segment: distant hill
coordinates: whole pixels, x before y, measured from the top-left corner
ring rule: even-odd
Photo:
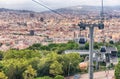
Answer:
[[[26,12],[29,13],[34,11],[24,10],[16,10],[12,9],[0,8],[0,12],[9,12],[7,11],[16,12]]]
[[[94,12],[100,12],[101,10],[101,6],[81,6],[79,5],[77,6],[68,7],[64,8],[57,9],[54,11],[56,11],[63,14],[85,14],[85,13],[93,11]],[[104,8],[104,12],[111,12],[116,11],[120,11],[120,6],[105,6]],[[49,11],[43,11],[45,12],[40,12],[43,13],[52,13]]]
[[[69,7],[57,9],[54,11],[56,11],[63,14],[84,14],[92,11],[96,12],[100,12],[101,8],[100,6],[83,6],[80,5],[76,6]],[[105,6],[104,8],[104,12],[111,12],[116,11],[120,11],[120,6]],[[2,11],[7,12],[5,11],[19,12],[25,12],[28,13],[26,12],[30,13],[32,12],[32,13],[35,11],[23,10],[17,10],[2,8],[0,8],[0,12],[4,12]],[[53,13],[50,11],[45,11],[43,12],[39,12],[40,13]],[[38,12],[37,12],[37,13],[38,13]]]

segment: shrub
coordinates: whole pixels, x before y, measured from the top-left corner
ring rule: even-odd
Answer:
[[[54,79],[48,76],[43,76],[45,77],[40,77],[34,79]]]
[[[115,79],[120,79],[120,61],[117,66],[115,68]]]
[[[64,79],[64,77],[60,75],[58,75],[53,79]]]
[[[0,79],[8,79],[8,77],[2,72],[0,72]]]

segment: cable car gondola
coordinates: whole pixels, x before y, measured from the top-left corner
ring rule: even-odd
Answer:
[[[113,58],[117,57],[117,51],[111,51],[111,58]]]
[[[102,46],[100,49],[100,52],[106,52],[106,46]]]
[[[112,39],[108,42],[111,44],[114,44],[114,41]]]
[[[80,37],[79,42],[79,44],[85,44],[87,41],[85,37]]]

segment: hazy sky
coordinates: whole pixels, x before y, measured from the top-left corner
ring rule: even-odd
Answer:
[[[97,6],[101,4],[101,0],[35,0],[38,1],[43,4],[53,9],[61,8],[70,6],[83,5],[97,5]],[[23,10],[23,9],[27,10],[42,11],[47,10],[47,9],[35,3],[31,0],[0,0],[0,8],[6,8],[15,9],[19,9]],[[104,5],[107,6],[113,6],[120,5],[120,0],[104,0]]]

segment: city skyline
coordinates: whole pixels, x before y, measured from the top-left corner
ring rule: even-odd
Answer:
[[[95,1],[91,0],[68,0],[70,1],[62,0],[43,0],[45,1],[41,0],[35,0],[37,1],[44,5],[45,5],[53,9],[55,9],[67,7],[81,5],[85,5],[100,6],[101,4],[101,0],[93,0]],[[10,0],[8,1],[4,0],[0,0],[0,8],[16,9],[19,10],[30,10],[40,12],[38,11],[42,11],[49,10],[37,4],[31,0],[16,0],[18,1],[14,0]],[[104,0],[104,5],[107,6],[119,6],[120,5],[120,1],[118,0],[113,0],[115,1],[111,0]]]

